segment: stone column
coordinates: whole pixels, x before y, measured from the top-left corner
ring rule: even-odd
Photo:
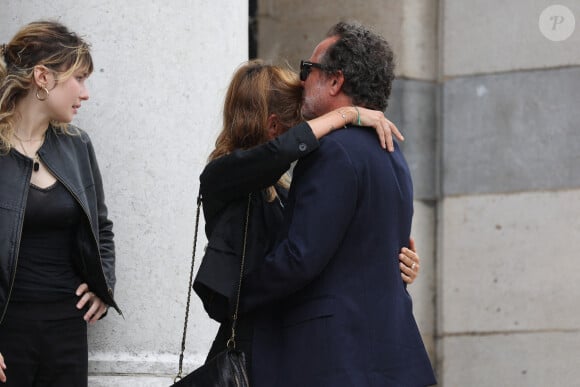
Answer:
[[[123,318],[111,310],[106,318],[89,328],[90,366],[90,386],[152,386],[169,385],[177,370],[178,353],[180,348],[194,228],[195,200],[198,189],[198,179],[221,123],[221,108],[226,87],[235,68],[247,58],[248,1],[162,1],[116,0],[59,1],[28,0],[3,2],[0,14],[0,42],[5,43],[23,24],[40,19],[56,19],[91,41],[95,70],[88,82],[90,100],[84,103],[74,123],[87,131],[92,137],[104,180],[107,202],[114,227],[117,252],[117,277],[116,298],[123,311]],[[207,316],[194,296],[190,317],[185,372],[203,362],[217,327]],[[202,230],[198,244],[201,255],[205,242]]]
[[[440,383],[445,386],[577,386],[580,373],[577,360],[580,354],[580,311],[575,307],[580,289],[577,273],[580,269],[580,128],[580,60],[578,24],[580,17],[580,1],[563,0],[556,3],[567,6],[569,14],[558,8],[540,16],[553,1],[517,0],[509,2],[484,0],[459,1],[442,0],[440,17],[441,97],[441,174],[442,196],[438,213],[438,351]],[[576,30],[567,40],[553,41],[548,38],[562,38],[572,27],[572,14],[576,20]]]

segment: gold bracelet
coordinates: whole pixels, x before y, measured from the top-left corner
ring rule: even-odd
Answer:
[[[337,113],[341,115],[341,116],[344,120],[345,122],[344,126],[345,128],[348,124],[348,123],[345,113],[341,110],[337,111]]]

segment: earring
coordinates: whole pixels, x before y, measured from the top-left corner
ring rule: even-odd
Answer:
[[[41,86],[43,87],[37,89],[36,94],[37,99],[41,101],[45,101],[49,96],[49,92],[46,86]],[[45,94],[41,99],[41,96],[39,94],[42,90]]]

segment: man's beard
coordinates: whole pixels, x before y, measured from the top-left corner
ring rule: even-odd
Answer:
[[[316,118],[321,115],[319,111],[320,109],[320,94],[319,93],[315,94],[311,94],[303,97],[302,105],[301,110],[302,116],[307,120]]]

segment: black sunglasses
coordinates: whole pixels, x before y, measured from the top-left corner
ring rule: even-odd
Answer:
[[[317,68],[323,70],[325,70],[325,66],[321,64],[313,62],[302,60],[301,59],[300,66],[300,80],[302,81],[306,81],[312,69],[313,68]]]

